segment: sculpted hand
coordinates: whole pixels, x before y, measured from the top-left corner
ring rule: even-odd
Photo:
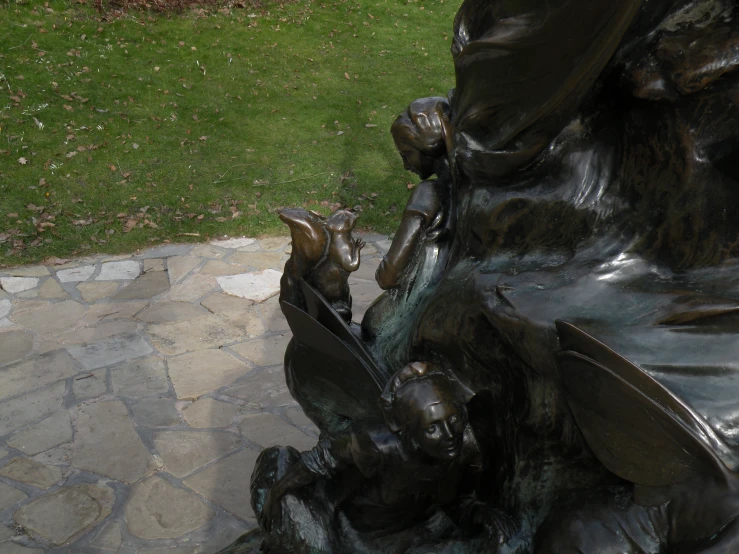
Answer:
[[[357,238],[354,242],[355,248],[357,250],[361,250],[366,244],[361,238]]]

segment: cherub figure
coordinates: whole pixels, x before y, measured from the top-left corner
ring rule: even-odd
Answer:
[[[380,404],[385,415],[386,427],[372,427],[357,423],[345,433],[335,436],[323,434],[316,448],[299,454],[294,449],[275,447],[265,450],[259,457],[252,478],[252,504],[266,535],[265,546],[280,552],[356,552],[385,554],[417,552],[416,547],[443,546],[459,553],[476,552],[481,540],[490,545],[506,540],[514,532],[509,518],[476,498],[475,486],[484,467],[480,449],[468,423],[465,403],[469,398],[469,392],[447,372],[426,363],[417,362],[404,367],[392,377],[381,395]]]
[[[396,119],[391,128],[391,132],[406,169],[425,179],[415,187],[404,211],[402,219],[391,246],[377,270],[376,279],[382,289],[391,289],[401,286],[403,282],[409,280],[415,254],[419,245],[436,239],[451,230],[452,220],[452,182],[449,167],[448,156],[451,146],[451,110],[447,100],[441,97],[431,97],[416,100]],[[428,179],[435,174],[437,179]]]

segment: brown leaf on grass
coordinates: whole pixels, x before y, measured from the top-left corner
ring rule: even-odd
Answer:
[[[76,226],[86,226],[92,224],[93,222],[92,218],[90,218],[86,220],[76,220],[72,221],[72,224]]]
[[[63,108],[68,111],[72,111],[75,109],[72,106],[68,105],[63,105]]]
[[[345,71],[344,76],[347,80],[350,80],[351,79],[350,75],[346,72]]]
[[[109,167],[112,172],[115,172],[117,170],[116,166],[111,164]]]
[[[72,96],[61,94],[63,95],[60,95],[63,99],[69,101],[67,102],[71,102],[73,101],[73,97],[70,97]]]
[[[205,141],[210,137],[206,136],[200,136],[199,139],[201,141]]]
[[[17,103],[20,103],[21,101],[21,99],[17,96],[10,96],[10,99]]]
[[[131,218],[133,219],[128,219],[124,225],[123,230],[124,233],[127,233],[131,231],[138,223],[138,219],[135,219]]]
[[[28,160],[24,157],[20,157],[18,160],[18,163],[22,165],[24,165],[28,164]]]
[[[44,177],[40,178],[38,185],[42,187],[47,186],[48,186],[48,184]]]

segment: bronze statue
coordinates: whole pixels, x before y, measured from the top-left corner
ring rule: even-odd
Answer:
[[[352,322],[346,277],[360,246],[344,233],[332,255],[326,219],[303,210],[282,212],[293,233],[293,253],[284,276],[280,303],[294,335],[285,357],[286,379],[293,395],[322,432],[317,448],[302,454],[288,448],[265,450],[253,475],[253,501],[263,529],[247,538],[266,552],[353,552],[551,554],[731,554],[739,551],[739,364],[737,360],[739,321],[739,164],[739,3],[735,0],[551,0],[464,0],[455,20],[452,53],[456,84],[448,97],[415,100],[393,126],[392,135],[407,169],[424,179],[411,196],[395,239],[376,276],[384,292],[359,323]],[[424,429],[434,426],[445,439],[427,441]],[[316,271],[331,255],[335,265]]]
[[[491,548],[509,539],[516,532],[511,518],[475,497],[477,477],[485,468],[481,452],[468,423],[465,405],[469,392],[447,372],[426,363],[414,362],[398,371],[387,384],[379,400],[385,417],[385,424],[363,422],[334,437],[324,433],[315,449],[298,455],[294,450],[275,447],[262,451],[252,479],[252,502],[262,528],[267,532],[266,547],[293,552],[417,552],[419,547],[430,548],[440,545],[458,552],[474,552],[486,543]]]

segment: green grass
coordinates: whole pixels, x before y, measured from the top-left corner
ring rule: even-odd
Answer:
[[[167,241],[203,240],[220,235],[258,235],[287,233],[274,211],[281,206],[301,206],[328,213],[340,205],[361,209],[360,228],[390,233],[398,224],[413,176],[404,172],[388,130],[393,120],[415,97],[445,95],[454,82],[450,48],[452,21],[459,3],[448,0],[425,1],[369,0],[310,2],[306,0],[253,13],[248,10],[196,11],[167,16],[135,12],[108,22],[86,6],[67,2],[1,4],[0,22],[0,265],[35,262],[50,256],[65,257],[82,253],[131,251]]]

